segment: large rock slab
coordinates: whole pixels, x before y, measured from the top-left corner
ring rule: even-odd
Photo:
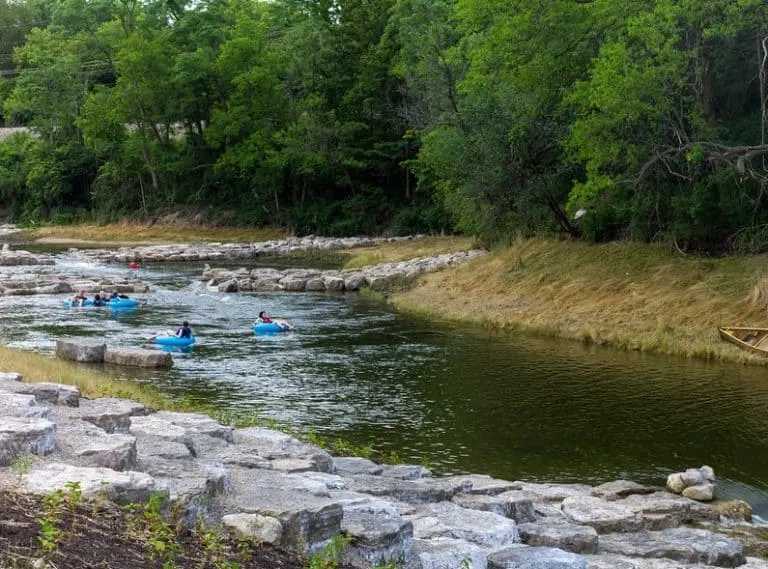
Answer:
[[[641,526],[641,518],[634,510],[620,502],[608,502],[595,497],[582,495],[566,498],[562,504],[562,511],[571,522],[581,525],[587,525],[593,527],[598,533],[627,532],[637,531]]]
[[[624,480],[617,480],[611,482],[605,483],[595,487],[591,490],[591,495],[609,501],[619,500],[631,495],[642,495],[654,493],[658,489],[648,486],[639,484],[632,481]]]
[[[570,524],[525,523],[517,526],[523,543],[534,546],[553,547],[575,553],[591,554],[597,552],[598,544],[598,535],[595,529],[589,526]]]
[[[357,475],[361,474],[376,475],[380,475],[383,471],[383,467],[367,459],[358,457],[337,457],[333,459],[336,472],[342,475]]]
[[[37,419],[51,419],[51,411],[48,407],[38,406],[35,397],[30,395],[15,393],[3,393],[0,399],[0,416],[11,417]]]
[[[42,402],[54,405],[59,405],[71,407],[78,407],[81,395],[79,388],[68,385],[53,383],[42,382],[38,383],[18,383],[10,389],[14,392],[24,394],[33,395],[37,402]]]
[[[600,553],[609,553],[633,557],[656,558],[665,558],[688,563],[700,563],[720,567],[737,567],[746,562],[741,543],[737,540],[700,529],[684,528],[675,528],[670,530],[644,532],[632,534],[616,534],[601,536],[599,546]]]
[[[224,498],[225,508],[235,513],[249,513],[272,517],[280,521],[282,528],[281,546],[294,550],[304,552],[312,550],[340,532],[343,513],[342,505],[328,496],[328,491],[323,483],[302,478],[300,475],[282,473],[271,470],[236,468],[231,469],[232,475],[232,489],[230,494]]]
[[[519,488],[514,489],[526,491],[534,495],[537,500],[556,502],[560,502],[570,497],[589,496],[593,490],[592,486],[581,484],[553,484],[543,483],[517,482]]]
[[[161,411],[150,415],[142,416],[132,416],[130,420],[130,433],[136,436],[159,436],[169,440],[185,444],[194,456],[198,456],[197,443],[205,445],[208,437],[221,440],[227,443],[233,441],[233,431],[231,427],[222,425],[206,415],[194,413],[181,413]]]
[[[514,520],[518,523],[524,523],[534,521],[535,513],[531,495],[521,491],[511,491],[496,495],[472,494],[458,494],[451,498],[453,502],[465,508],[492,512]]]
[[[133,436],[121,434],[107,434],[101,429],[85,421],[64,422],[58,425],[57,444],[59,455],[62,459],[72,458],[78,466],[96,466],[103,467],[118,471],[136,470],[136,459],[137,455],[136,440]]]
[[[514,545],[492,552],[488,557],[488,569],[587,569],[587,561],[583,556],[553,548],[543,547],[534,547],[522,545]]]
[[[279,545],[282,535],[282,527],[279,521],[273,518],[256,514],[230,514],[222,517],[222,525],[233,533],[238,538],[245,538],[252,539],[259,543],[264,542],[275,545]]]
[[[79,484],[84,497],[95,499],[103,495],[119,504],[124,504],[146,502],[153,492],[161,492],[167,494],[165,489],[158,486],[153,478],[146,473],[133,471],[119,472],[107,468],[87,467],[80,467],[67,464],[54,462],[34,467],[26,476],[24,482],[24,490],[34,494],[46,494],[58,489],[65,489],[68,483],[75,482]]]
[[[653,530],[669,529],[690,522],[718,521],[720,514],[713,505],[699,502],[665,492],[657,492],[649,495],[632,495],[621,501],[620,503],[636,512],[640,517],[643,528]]]
[[[104,356],[104,362],[115,365],[161,369],[168,369],[172,367],[174,362],[170,353],[159,351],[143,349],[131,349],[113,348],[111,347],[106,349]]]
[[[128,433],[132,417],[148,415],[151,411],[136,401],[110,398],[104,398],[93,400],[81,401],[81,410],[79,416],[83,419],[101,428],[108,433]]]
[[[302,442],[297,439],[286,434],[266,429],[253,427],[234,430],[234,442],[268,460],[304,458],[310,460],[314,470],[322,472],[332,472],[334,468],[334,463],[330,454],[322,449]]]
[[[476,545],[467,541],[448,538],[435,538],[426,540],[420,539],[414,540],[413,551],[419,562],[419,569],[439,569],[454,568],[461,569],[468,564],[471,569],[487,569],[487,556],[483,549]]]
[[[458,493],[471,491],[472,483],[456,478],[428,478],[420,480],[404,480],[368,475],[353,475],[348,477],[350,490],[381,497],[385,496],[414,505],[439,502],[450,500]]]
[[[418,507],[413,513],[406,516],[413,524],[415,538],[423,539],[432,539],[441,537],[465,540],[486,548],[493,548],[512,543],[520,543],[520,538],[516,524],[507,518],[493,513],[466,509],[450,502],[441,502],[433,504],[428,504]]]
[[[351,564],[360,567],[383,566],[392,563],[401,565],[407,562],[412,555],[413,539],[413,527],[411,523],[400,516],[390,507],[378,507],[374,502],[343,507],[343,516],[341,528],[351,539],[350,546],[344,555],[344,559]]]
[[[0,417],[0,466],[9,466],[15,458],[26,455],[44,455],[52,453],[55,448],[55,442],[56,424],[45,419],[27,419],[12,417]]]
[[[97,340],[87,339],[70,339],[66,340],[56,340],[55,355],[60,358],[83,363],[100,363],[104,361],[104,357],[106,350],[106,343]]]

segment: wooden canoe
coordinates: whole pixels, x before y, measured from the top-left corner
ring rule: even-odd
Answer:
[[[749,351],[759,353],[768,356],[768,328],[730,327],[719,327],[719,335],[725,340],[731,342],[744,349]]]

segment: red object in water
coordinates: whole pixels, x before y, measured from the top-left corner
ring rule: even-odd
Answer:
[[[139,267],[138,263],[134,261],[132,262],[131,262],[129,266],[131,270],[137,270]]]

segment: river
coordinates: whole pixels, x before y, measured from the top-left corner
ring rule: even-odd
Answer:
[[[429,462],[439,473],[482,472],[509,479],[598,483],[622,477],[660,485],[668,472],[709,463],[720,477],[722,495],[746,498],[762,516],[768,511],[768,372],[763,368],[628,353],[566,341],[435,324],[397,313],[383,302],[363,296],[283,293],[223,294],[208,290],[200,280],[201,264],[143,266],[140,277],[156,291],[143,296],[148,304],[133,312],[114,315],[102,310],[66,310],[61,307],[62,296],[1,297],[0,343],[50,354],[56,338],[70,336],[105,336],[108,344],[124,347],[153,347],[144,340],[151,334],[189,320],[200,342],[190,353],[174,354],[175,366],[171,371],[118,370],[122,376],[151,384],[174,399],[202,402],[291,424],[294,428],[398,453],[406,462]],[[53,271],[77,274],[125,274],[126,267],[79,261],[63,253],[54,267],[2,268],[6,271]],[[250,325],[260,309],[296,324],[295,333],[254,337]]]

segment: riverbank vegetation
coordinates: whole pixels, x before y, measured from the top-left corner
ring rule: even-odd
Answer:
[[[558,230],[593,242],[620,238],[673,243],[682,250],[761,252],[768,242],[768,56],[768,5],[761,0],[599,2],[558,0],[541,5],[519,0],[277,0],[206,0],[189,4],[158,2],[20,0],[0,5],[0,98],[3,124],[29,130],[0,133],[0,204],[15,221],[67,223],[85,219],[151,218],[167,211],[182,210],[234,224],[281,226],[294,233],[333,235],[460,231],[491,244]]]
[[[185,528],[164,515],[165,503],[154,495],[147,504],[130,504],[121,508],[105,500],[83,500],[78,484],[68,484],[67,490],[54,492],[41,497],[15,492],[13,488],[0,489],[0,510],[4,513],[0,527],[0,567],[27,569],[35,567],[55,567],[59,569],[80,569],[110,567],[125,569],[175,568],[182,569],[303,569],[311,567],[325,568],[319,555],[317,565],[310,565],[315,558],[307,559],[253,540],[233,538],[219,527],[208,527],[202,524],[195,528]],[[337,557],[335,567],[341,569],[348,566],[340,564]]]
[[[400,309],[446,320],[468,322],[488,327],[532,332],[639,351],[766,364],[768,359],[745,352],[719,339],[717,327],[727,325],[768,327],[768,267],[764,256],[736,256],[713,258],[681,254],[672,248],[639,243],[621,242],[594,245],[541,238],[524,240],[477,260],[425,277],[419,287],[390,297],[392,301]]]

